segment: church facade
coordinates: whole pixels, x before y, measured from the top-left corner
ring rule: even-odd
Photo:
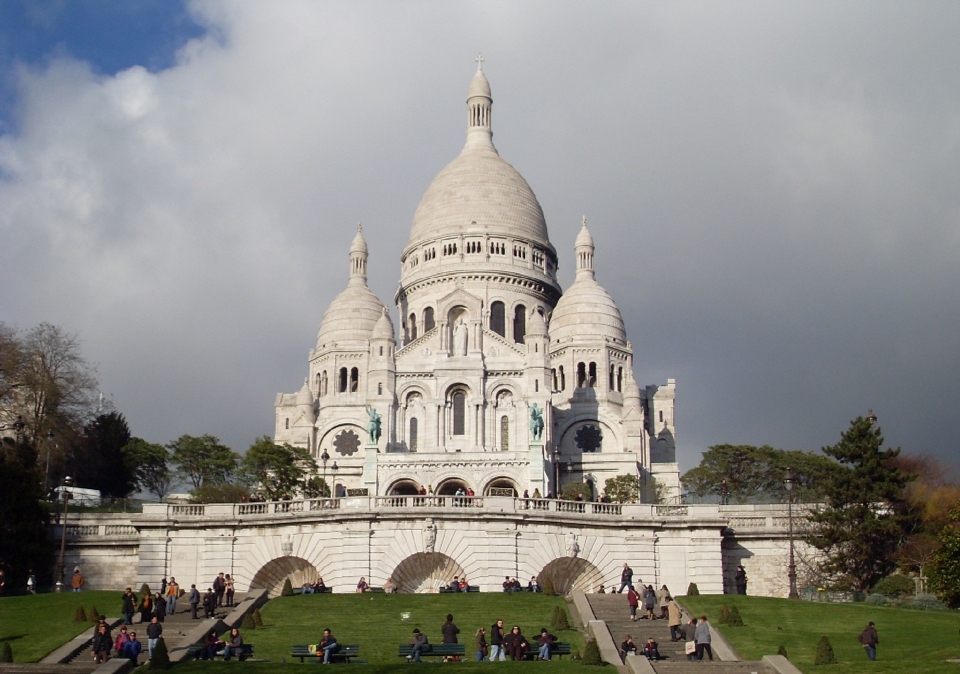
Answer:
[[[586,482],[594,499],[610,477],[637,475],[644,500],[678,498],[679,482],[674,423],[675,381],[640,388],[634,378],[634,352],[615,301],[595,279],[593,239],[585,220],[570,255],[576,265],[575,282],[563,292],[556,277],[561,258],[550,241],[542,209],[526,180],[494,149],[491,124],[492,100],[489,82],[479,67],[468,88],[468,132],[463,150],[429,185],[414,215],[409,240],[400,255],[401,277],[394,301],[400,319],[395,326],[388,309],[366,285],[368,249],[360,227],[349,249],[348,284],[325,311],[309,361],[308,375],[299,393],[277,394],[275,442],[307,447],[322,464],[323,475],[338,495],[410,495],[422,490],[435,493],[506,496],[559,494],[564,484]]]

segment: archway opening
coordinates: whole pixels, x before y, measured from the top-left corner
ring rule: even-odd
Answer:
[[[462,490],[464,493],[469,489],[469,485],[464,480],[457,478],[450,478],[442,482],[436,487],[436,495],[444,495],[451,496],[456,494],[458,490]]]
[[[263,566],[254,576],[250,584],[250,589],[267,589],[269,598],[274,598],[280,596],[285,580],[289,579],[294,588],[301,587],[305,582],[314,583],[319,576],[318,570],[308,561],[298,557],[286,556],[272,560]]]
[[[437,593],[441,587],[448,586],[454,576],[463,577],[465,573],[462,567],[452,558],[442,553],[434,552],[416,553],[405,559],[394,569],[391,578],[399,593]]]
[[[549,577],[557,594],[565,595],[574,589],[579,589],[585,592],[594,592],[604,581],[603,575],[597,567],[587,560],[575,557],[561,557],[553,560],[545,566],[538,576],[538,582],[542,585]]]
[[[421,485],[410,479],[401,479],[394,483],[388,490],[388,495],[417,495]]]
[[[486,486],[484,496],[497,496],[516,497],[518,493],[517,487],[513,480],[504,477],[492,479]]]

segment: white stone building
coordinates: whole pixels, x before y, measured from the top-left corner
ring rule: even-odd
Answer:
[[[588,481],[597,495],[609,477],[634,473],[649,487],[654,477],[669,499],[679,494],[674,421],[675,382],[639,389],[633,374],[633,352],[617,304],[595,279],[593,239],[585,223],[575,241],[576,281],[563,293],[557,279],[558,254],[550,241],[541,206],[524,178],[499,155],[492,142],[490,85],[479,68],[468,88],[468,134],[462,151],[429,185],[415,213],[408,243],[400,254],[401,278],[394,300],[400,317],[398,335],[387,308],[366,285],[368,249],[360,227],[349,250],[349,283],[324,313],[304,384],[298,393],[277,395],[275,442],[308,447],[318,459],[325,453],[331,458],[322,470],[339,494],[371,495],[413,494],[423,487],[444,495],[472,489],[478,495],[550,494],[567,482]]]

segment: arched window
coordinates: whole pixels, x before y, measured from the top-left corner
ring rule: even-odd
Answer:
[[[319,395],[326,396],[328,392],[328,381],[327,372],[324,370],[322,373]]]
[[[318,397],[323,395],[322,384],[322,375],[318,372],[316,375],[316,389]]]
[[[412,417],[409,422],[408,446],[410,452],[417,452],[418,434],[418,421],[416,417]]]
[[[383,356],[383,347],[382,344],[379,348],[379,356]]]
[[[452,400],[453,408],[453,435],[465,435],[465,395],[463,391],[458,391],[453,394]]]
[[[577,387],[580,388],[586,387],[587,382],[586,377],[586,368],[585,363],[581,362],[577,364]]]
[[[510,446],[509,439],[509,418],[506,416],[502,416],[500,422],[500,447],[502,451],[508,451]]]
[[[339,377],[339,385],[338,392],[347,392],[348,374],[347,368],[340,368]]]
[[[596,387],[597,381],[597,367],[595,362],[591,362],[589,365],[589,373],[588,386],[592,388]]]
[[[535,379],[535,392],[539,392],[539,379]]]
[[[609,390],[615,390],[615,366],[611,363],[609,370]]]
[[[378,395],[382,395],[383,391],[383,384],[380,382],[379,381],[377,387],[378,391]]]
[[[620,393],[622,390],[623,368],[620,366],[617,370],[616,385],[616,390]]]
[[[410,340],[412,341],[417,338],[417,332],[416,315],[412,312],[409,317],[409,323],[408,321]]]
[[[659,421],[662,422],[663,422],[663,410],[659,411]]]
[[[286,418],[285,421],[285,429],[289,429],[290,424],[289,423],[289,418]]]
[[[424,333],[428,332],[433,329],[434,329],[435,325],[434,310],[432,307],[427,307],[424,311],[423,325],[423,329]]]
[[[355,367],[351,369],[350,376],[350,392],[358,392],[359,377],[359,373],[358,368]]]
[[[551,370],[552,390],[554,391],[558,390],[558,381],[557,372],[556,368],[552,368]]]
[[[505,336],[505,307],[503,302],[496,301],[491,304],[490,321],[490,330],[502,336]]]
[[[526,307],[523,305],[518,305],[515,307],[514,324],[514,341],[517,343],[524,343],[525,333],[525,323]]]
[[[564,369],[561,364],[558,369],[559,373],[559,390],[564,392],[565,388],[565,374]]]

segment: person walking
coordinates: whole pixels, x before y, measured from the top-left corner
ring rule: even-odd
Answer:
[[[688,661],[696,660],[696,640],[695,636],[697,627],[697,622],[696,618],[691,618],[689,622],[683,625],[682,630],[685,643],[685,652]]]
[[[712,656],[710,627],[706,615],[703,615],[695,631],[696,650],[697,660],[702,660],[705,652],[708,656],[710,661],[713,660]]]
[[[633,587],[629,587],[627,594],[627,597],[630,610],[630,621],[637,621],[637,611],[639,604],[639,596]]]
[[[664,619],[668,618],[668,612],[667,607],[670,595],[670,593],[666,585],[664,585],[656,592],[657,602],[660,613],[659,617]]]
[[[672,597],[668,595],[666,608],[669,628],[672,642],[676,642],[683,639],[682,622],[682,614],[681,607]]]
[[[234,581],[229,573],[225,578],[225,602],[228,607],[234,607],[235,588]]]
[[[174,616],[180,589],[174,577],[171,577],[168,585],[166,589],[166,614]]]
[[[36,576],[33,570],[29,568],[28,573],[27,582],[26,584],[28,593],[32,594],[36,594],[36,590],[37,584]]]
[[[157,592],[154,598],[153,605],[154,603],[154,614],[160,623],[163,623],[166,615],[166,603],[163,598],[161,593]]]
[[[624,563],[620,581],[621,585],[617,593],[622,593],[625,588],[633,586],[633,570],[629,567],[628,563]]]
[[[71,581],[71,585],[74,593],[81,592],[85,582],[85,578],[80,572],[79,567],[73,571],[74,573]]]
[[[476,662],[482,662],[487,660],[486,652],[487,654],[486,628],[480,627],[476,634]]]
[[[747,582],[748,580],[747,575],[743,566],[739,565],[734,575],[734,580],[737,594],[742,595],[747,595]]]
[[[216,603],[217,600],[216,595],[212,588],[209,588],[204,595],[202,602],[204,606],[206,618],[213,618],[215,614],[217,604]]]
[[[490,662],[498,660],[505,661],[505,652],[503,646],[504,639],[503,620],[499,619],[491,626],[490,653]]]
[[[142,643],[137,638],[136,632],[130,632],[129,638],[123,646],[122,657],[128,659],[136,665],[138,661],[139,656],[142,651]]]
[[[872,620],[859,636],[858,639],[864,649],[869,661],[875,661],[877,646],[879,642],[878,633]]]
[[[646,618],[651,621],[656,619],[654,612],[655,607],[657,602],[656,598],[656,594],[652,586],[648,586],[644,592],[644,607],[646,611]]]
[[[151,620],[146,629],[147,640],[148,644],[148,657],[152,660],[155,647],[163,632],[163,627],[155,615]]]
[[[199,591],[197,589],[195,584],[191,584],[191,588],[188,599],[192,614],[191,618],[194,620],[199,619],[197,613],[199,604],[201,599]]]
[[[107,628],[105,624],[99,624],[96,633],[93,638],[91,648],[95,663],[100,664],[107,662],[110,658],[110,654],[113,644]]]
[[[124,614],[124,625],[132,625],[133,614],[136,612],[137,600],[130,587],[125,589],[122,602],[122,610]]]
[[[141,623],[148,623],[151,619],[153,612],[153,603],[151,593],[145,593],[141,599],[139,610],[141,617]]]
[[[215,607],[221,607],[223,603],[223,597],[224,599],[226,585],[225,580],[225,573],[220,572],[213,582],[212,587],[215,597]]]

